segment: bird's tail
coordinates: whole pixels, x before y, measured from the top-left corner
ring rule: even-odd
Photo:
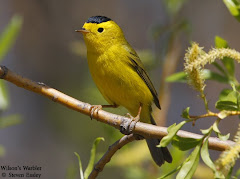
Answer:
[[[160,142],[160,140],[159,139],[155,139],[151,138],[153,139],[146,139],[147,144],[150,151],[152,157],[155,162],[158,166],[161,166],[165,161],[169,163],[173,162],[172,161],[172,157],[168,149],[166,148],[168,147],[156,147]],[[151,117],[151,122],[153,125],[157,125],[156,124],[152,116]]]

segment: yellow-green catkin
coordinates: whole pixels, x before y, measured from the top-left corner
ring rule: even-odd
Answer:
[[[189,84],[195,88],[196,90],[200,92],[202,97],[204,97],[203,90],[204,92],[205,85],[203,75],[203,70],[204,66],[208,63],[210,64],[214,62],[217,59],[223,59],[224,57],[228,57],[233,59],[240,63],[240,53],[233,49],[226,48],[222,48],[216,49],[214,48],[207,53],[204,52],[202,47],[198,47],[200,46],[198,44],[194,42],[191,47],[187,51],[184,58],[185,62],[184,67],[185,65],[185,72],[186,72],[188,76],[188,80]]]
[[[187,73],[188,77],[188,83],[192,86],[197,90],[203,93],[204,88],[205,86],[204,81],[205,81],[202,74],[202,69],[200,65],[199,66],[193,65],[198,62],[196,61],[205,53],[202,49],[204,48],[199,47],[197,43],[193,43],[191,48],[188,49],[186,54],[184,58],[185,62],[184,67],[185,65],[185,72]]]
[[[194,64],[193,62],[193,67],[200,67],[198,66],[204,67],[208,62],[209,64],[213,62],[217,59],[223,59],[224,57],[228,57],[233,59],[240,63],[240,53],[233,49],[226,48],[222,48],[218,49],[213,48],[213,49],[198,58],[198,59]]]
[[[217,169],[223,171],[229,171],[231,167],[233,167],[235,163],[235,161],[239,158],[240,148],[240,124],[238,130],[238,131],[234,138],[235,143],[236,142],[234,146],[232,146],[227,150],[222,153],[217,161],[216,160]]]

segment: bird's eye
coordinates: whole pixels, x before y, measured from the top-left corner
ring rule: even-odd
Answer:
[[[98,28],[98,32],[101,32],[99,33],[103,32],[104,29],[102,28]]]

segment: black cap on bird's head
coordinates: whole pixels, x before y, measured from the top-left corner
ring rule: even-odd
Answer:
[[[88,49],[94,50],[98,53],[103,53],[106,49],[110,48],[113,44],[117,44],[126,41],[126,40],[123,33],[121,29],[114,21],[109,18],[105,16],[92,16],[85,22],[83,26],[80,30],[76,30],[76,32],[80,32],[84,35],[83,37]]]
[[[96,24],[100,24],[104,22],[112,21],[111,19],[105,16],[93,16],[89,18],[88,19],[85,24],[91,23]],[[84,34],[86,34],[90,32],[91,31],[84,29],[86,28],[83,28],[79,30],[75,30],[76,32],[80,32]]]
[[[110,21],[111,19],[105,16],[94,16],[90,17],[87,21],[87,23],[94,23],[101,24],[99,23]]]

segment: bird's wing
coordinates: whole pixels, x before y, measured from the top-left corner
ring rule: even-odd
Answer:
[[[130,60],[130,65],[135,69],[138,74],[148,87],[153,96],[155,105],[160,109],[161,109],[157,93],[148,75],[144,69],[143,65],[140,59],[135,51],[131,48],[130,49],[128,45],[127,48],[128,52],[129,50],[129,56],[128,56]]]

